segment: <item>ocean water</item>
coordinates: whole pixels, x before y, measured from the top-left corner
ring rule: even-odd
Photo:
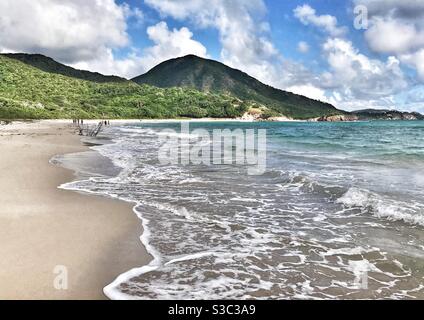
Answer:
[[[246,175],[246,165],[161,165],[157,153],[163,142],[163,128],[180,129],[180,123],[143,123],[109,127],[101,134],[111,142],[92,148],[111,160],[117,169],[90,174],[86,165],[81,179],[61,187],[99,194],[134,202],[134,209],[145,229],[140,239],[154,258],[150,265],[130,270],[105,288],[105,293],[112,299],[369,299],[424,299],[424,122],[393,122],[315,123],[260,123],[224,122],[190,123],[191,129],[267,129],[267,166],[264,175]],[[192,135],[189,144],[198,138]]]

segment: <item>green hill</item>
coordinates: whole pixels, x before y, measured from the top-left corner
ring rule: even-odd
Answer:
[[[44,119],[67,118],[145,118],[212,117],[236,117],[242,115],[249,106],[243,102],[231,96],[222,94],[203,93],[193,89],[174,88],[166,89],[158,88],[147,85],[139,85],[130,81],[123,81],[103,83],[97,77],[97,82],[93,81],[82,80],[77,77],[72,77],[55,72],[50,67],[49,72],[41,70],[40,64],[36,67],[21,61],[4,55],[0,55],[0,119]],[[76,73],[64,66],[57,69],[64,70],[69,70],[69,76]]]
[[[242,100],[255,102],[264,105],[278,113],[295,118],[302,119],[339,114],[343,114],[346,112],[338,110],[329,104],[314,100],[265,85],[247,74],[235,69],[229,67],[216,61],[205,59],[192,55],[187,56],[163,62],[145,74],[131,80],[140,84],[147,84],[163,88],[178,87],[184,87],[193,88],[205,92],[216,92],[230,94]]]
[[[85,80],[102,83],[113,82],[126,82],[129,80],[115,76],[106,76],[99,73],[95,73],[87,71],[74,69],[74,68],[61,64],[50,58],[43,55],[37,54],[31,54],[17,53],[15,54],[2,54],[2,56],[14,59],[25,63],[46,72],[64,75],[75,78]]]

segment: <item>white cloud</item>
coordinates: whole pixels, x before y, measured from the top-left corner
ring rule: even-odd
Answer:
[[[403,1],[395,0],[354,0],[356,5],[365,5],[367,8],[370,15],[373,16],[390,15],[397,18],[420,19],[424,13],[424,2],[421,0],[401,0]]]
[[[296,94],[305,96],[309,98],[325,102],[330,102],[329,98],[325,95],[325,90],[318,88],[313,85],[309,84],[306,84],[302,85],[297,85],[289,87],[285,90]]]
[[[400,56],[401,61],[415,68],[417,72],[419,78],[423,83],[424,81],[424,48],[420,50],[410,54],[405,54]]]
[[[329,102],[339,107],[349,110],[367,107],[385,108],[396,106],[394,97],[408,87],[408,82],[403,73],[400,66],[400,58],[391,55],[386,62],[370,58],[363,54],[348,40],[344,39],[346,28],[338,25],[337,19],[329,15],[317,15],[315,9],[308,5],[297,6],[293,15],[304,24],[322,28],[327,32],[329,36],[322,46],[322,57],[328,64],[327,70],[307,81],[307,86],[296,86],[297,93],[308,94],[321,100],[326,97]],[[412,30],[400,30],[407,36],[397,41],[386,42],[379,32],[391,30],[376,30],[369,31],[369,37],[374,36],[374,32],[379,34],[379,43],[375,42],[375,46],[398,48],[409,45],[408,34],[413,34]],[[390,25],[384,27],[390,29]]]
[[[360,4],[364,5],[368,8],[370,19],[370,27],[365,33],[365,38],[370,48],[375,52],[387,54],[394,54],[402,62],[414,68],[417,71],[418,79],[424,82],[424,62],[422,62],[424,57],[424,1],[420,0],[405,0],[401,1],[391,0],[355,0],[355,4]]]
[[[376,17],[372,19],[371,27],[365,32],[365,38],[373,51],[383,53],[404,53],[424,46],[424,30],[418,30],[414,24],[397,20],[392,18]]]
[[[308,44],[309,43],[307,43],[303,41],[302,41],[298,43],[298,48],[297,48],[299,52],[303,53],[307,53],[308,52],[310,48]]]
[[[400,67],[400,62],[397,58],[392,56],[388,58],[386,62],[369,58],[358,51],[350,41],[337,38],[333,39],[329,38],[323,45],[323,51],[330,68],[329,71],[322,74],[320,81],[321,86],[332,90],[333,94],[337,93],[339,97],[339,103],[349,102],[343,105],[349,108],[353,105],[375,103],[386,106],[392,101],[391,97],[397,94],[407,88],[408,84]]]
[[[294,13],[295,17],[299,19],[304,25],[312,25],[321,28],[326,32],[335,37],[340,36],[346,33],[347,29],[343,27],[338,27],[338,22],[336,17],[329,15],[317,15],[315,9],[305,3],[304,5],[295,8]]]
[[[133,23],[134,26],[138,28],[139,28],[144,25],[146,18],[142,10],[136,7],[135,8],[131,8],[130,6],[125,4],[124,6],[126,7],[126,13],[127,19],[134,20]]]
[[[28,0],[0,0],[0,47],[4,50],[33,53],[42,53],[55,58],[63,62],[71,63],[86,60],[91,60],[104,53],[109,48],[127,46],[129,41],[126,29],[126,15],[128,11],[128,5],[118,5],[112,0],[99,0],[95,1],[77,0],[40,0],[36,1]]]
[[[145,72],[146,71],[144,67],[141,62],[141,57],[139,57],[135,51],[123,58],[116,58],[111,49],[106,49],[99,55],[94,60],[77,62],[69,65],[77,69],[88,70],[94,72],[98,72],[107,75],[117,75],[129,79]]]
[[[424,86],[422,85],[417,85],[404,93],[401,97],[402,99],[411,105],[415,106],[416,108],[420,108],[423,112],[424,110],[424,103],[423,105],[424,99]]]
[[[167,25],[165,22],[161,22],[153,26],[150,26],[147,30],[148,37],[155,43],[155,45],[146,49],[143,55],[143,64],[146,70],[165,60],[190,54],[193,54],[202,57],[207,57],[207,49],[199,42],[192,39],[193,33],[188,28],[184,27],[178,30],[178,29],[169,30]]]
[[[7,52],[41,53],[53,58],[58,61],[80,69],[88,70],[112,75],[128,76],[143,70],[140,61],[135,53],[131,53],[126,58],[119,59],[114,56],[113,49],[128,48],[130,41],[127,31],[127,23],[129,19],[136,25],[141,25],[144,21],[143,12],[137,8],[132,8],[127,4],[118,5],[114,0],[98,0],[94,1],[78,0],[41,0],[37,1],[25,0],[0,0],[0,7],[0,51]]]

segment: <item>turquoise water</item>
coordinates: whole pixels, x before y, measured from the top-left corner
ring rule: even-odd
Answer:
[[[274,123],[209,122],[190,124],[191,129],[263,129],[267,129],[267,164],[265,174],[254,176],[246,175],[247,165],[161,165],[158,159],[158,150],[163,144],[163,128],[180,129],[179,123],[132,124],[109,128],[104,134],[115,142],[94,148],[123,170],[116,176],[97,177],[68,184],[66,188],[99,193],[135,202],[135,211],[146,229],[142,240],[155,259],[151,264],[126,273],[105,289],[106,294],[112,298],[166,299],[171,298],[225,299],[230,298],[316,299],[378,298],[411,299],[424,297],[424,121],[406,122],[306,123],[300,122]],[[199,138],[192,134],[190,144]]]

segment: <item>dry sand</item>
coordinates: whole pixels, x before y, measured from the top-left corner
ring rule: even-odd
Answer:
[[[132,205],[120,201],[62,190],[56,187],[74,179],[73,172],[50,164],[49,160],[55,155],[83,151],[87,150],[69,125],[62,122],[45,121],[25,124],[21,123],[0,126],[0,299],[105,299],[103,288],[110,283],[120,274],[134,267],[147,264],[150,258],[139,240],[142,230],[140,221],[132,211]],[[55,275],[54,270],[56,266],[66,266],[68,270],[69,290],[57,290],[54,286]]]

